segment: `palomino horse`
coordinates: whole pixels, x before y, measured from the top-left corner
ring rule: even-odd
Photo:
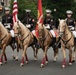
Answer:
[[[72,33],[69,29],[66,23],[66,20],[62,20],[64,19],[60,20],[59,21],[59,27],[61,39],[61,46],[63,54],[63,59],[62,68],[65,68],[66,66],[66,47],[69,51],[69,65],[72,65],[72,61],[76,60],[75,59],[75,53],[73,54],[74,56],[72,56],[72,49],[74,46],[74,53],[76,50],[76,44],[74,44],[74,37]]]
[[[22,53],[22,60],[20,66],[23,66],[24,65],[24,61],[26,59],[26,64],[28,64],[28,57],[27,57],[27,54],[26,51],[29,46],[32,46],[33,50],[34,50],[34,57],[35,57],[35,59],[37,59],[37,56],[36,55],[37,55],[37,52],[36,52],[37,50],[35,49],[35,47],[33,46],[35,44],[34,36],[33,35],[32,32],[30,32],[30,30],[19,21],[15,23],[13,29],[14,29],[15,35],[17,37],[18,36],[19,37],[19,39],[21,46],[23,50],[23,53]],[[18,36],[19,35],[19,36]]]
[[[10,33],[8,31],[2,24],[0,21],[0,46],[1,50],[0,59],[0,65],[2,65],[3,61],[3,55],[4,57],[4,61],[6,64],[7,60],[6,53],[5,52],[6,46],[10,45],[13,51],[14,51],[14,49],[11,42],[12,41],[12,37]],[[13,55],[14,57],[14,54]]]
[[[42,60],[41,67],[44,67],[45,62],[47,65],[48,61],[47,52],[49,47],[52,46],[52,37],[53,39],[52,34],[50,34],[48,30],[43,26],[45,25],[38,24],[38,32],[39,36],[38,37],[38,41],[40,45],[43,50],[44,54],[44,56]],[[58,48],[53,48],[54,50],[54,61],[56,61],[58,52]]]

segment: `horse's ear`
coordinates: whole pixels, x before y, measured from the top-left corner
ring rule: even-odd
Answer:
[[[66,23],[67,19],[67,17],[65,20]]]
[[[19,24],[19,19],[17,22],[18,26]]]
[[[60,18],[58,20],[60,23]]]

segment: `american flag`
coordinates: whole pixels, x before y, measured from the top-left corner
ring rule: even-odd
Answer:
[[[17,0],[14,0],[13,5],[13,21],[14,23],[17,22],[18,16],[17,18],[18,11],[18,7]]]

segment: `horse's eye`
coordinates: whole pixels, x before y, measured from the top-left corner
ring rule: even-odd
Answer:
[[[17,27],[17,29],[18,29],[18,28]]]

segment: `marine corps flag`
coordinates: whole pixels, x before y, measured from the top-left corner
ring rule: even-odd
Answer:
[[[41,24],[41,26],[43,22],[43,18],[42,7],[42,0],[38,0],[38,19],[36,27],[36,32],[35,30],[36,34],[37,39],[38,37],[38,24]]]

